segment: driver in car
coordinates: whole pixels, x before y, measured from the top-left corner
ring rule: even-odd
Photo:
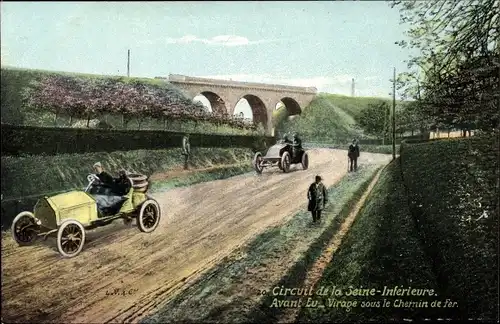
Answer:
[[[110,187],[113,187],[114,185],[114,179],[110,174],[105,171],[100,162],[96,162],[93,166],[94,170],[96,175],[102,183]]]
[[[292,147],[292,153],[294,158],[296,157],[298,152],[301,150],[302,150],[302,143],[297,133],[295,133],[293,134]]]
[[[102,183],[110,188],[113,194],[120,196],[126,195],[129,190],[131,185],[128,179],[125,171],[123,170],[119,172],[119,177],[115,179],[110,174],[105,171],[100,162],[96,162],[93,166],[97,176]]]

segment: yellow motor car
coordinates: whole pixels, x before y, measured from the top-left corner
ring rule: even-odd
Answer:
[[[125,224],[131,224],[132,220],[136,218],[137,226],[142,232],[151,233],[158,227],[161,217],[161,211],[158,202],[147,194],[149,184],[145,175],[135,174],[122,174],[122,194],[116,194],[111,187],[103,184],[95,174],[87,175],[88,185],[84,191],[77,190],[39,199],[34,208],[34,212],[24,211],[17,215],[13,221],[11,228],[12,235],[16,242],[21,246],[33,244],[41,235],[45,239],[51,234],[57,232],[57,249],[63,257],[75,257],[82,251],[85,241],[85,231],[109,224],[118,219],[123,219]]]

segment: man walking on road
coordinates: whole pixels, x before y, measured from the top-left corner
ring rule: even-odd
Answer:
[[[188,168],[188,164],[190,153],[190,147],[189,138],[189,134],[186,134],[183,138],[182,144],[183,148],[184,163],[184,169],[187,170]]]
[[[357,160],[359,157],[360,153],[358,144],[356,139],[354,139],[350,145],[348,150],[349,168],[349,172],[356,171],[357,171]]]
[[[328,200],[327,192],[325,187],[322,181],[322,179],[318,174],[315,178],[315,182],[310,185],[308,192],[308,201],[309,199],[308,207],[308,211],[311,211],[313,219],[313,223],[319,222],[321,218],[321,213],[325,206]]]

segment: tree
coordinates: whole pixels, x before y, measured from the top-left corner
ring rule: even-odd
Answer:
[[[402,93],[419,101],[416,107],[433,120],[434,126],[446,123],[456,127],[479,127],[483,129],[498,128],[498,121],[499,99],[500,47],[498,40],[500,33],[499,2],[495,0],[465,0],[460,2],[446,1],[391,1],[391,7],[399,7],[401,23],[409,26],[406,34],[410,40],[396,43],[403,47],[417,50],[419,54],[411,58],[408,63],[409,73],[398,75],[398,88]]]
[[[390,131],[391,127],[390,120],[390,108],[387,102],[383,101],[379,101],[378,103],[373,103],[368,105],[367,108],[363,109],[357,117],[357,121],[359,125],[363,128],[366,133],[380,137],[384,140],[388,135]]]

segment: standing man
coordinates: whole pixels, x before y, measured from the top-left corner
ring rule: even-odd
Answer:
[[[348,150],[349,166],[349,170],[350,172],[355,171],[357,171],[357,160],[359,157],[360,153],[358,144],[356,139],[353,139],[352,143],[350,145]]]
[[[189,138],[189,134],[186,134],[183,138],[182,143],[183,149],[184,163],[184,169],[187,170],[188,168],[188,162],[190,154],[190,147]]]
[[[328,200],[327,192],[325,187],[322,181],[322,179],[318,174],[315,178],[315,182],[310,185],[308,192],[308,198],[309,202],[308,205],[308,209],[312,214],[313,219],[313,223],[319,222],[321,218],[321,212],[324,208]]]

